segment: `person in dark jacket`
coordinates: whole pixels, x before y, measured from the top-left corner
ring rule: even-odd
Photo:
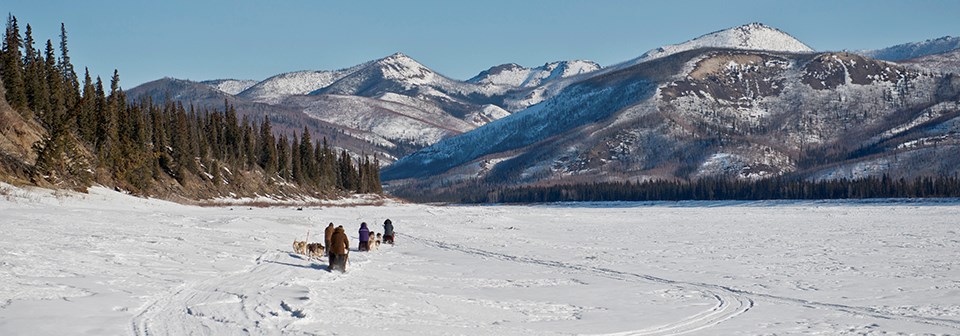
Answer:
[[[384,230],[383,237],[383,242],[386,243],[393,244],[394,242],[394,228],[391,220],[387,218],[384,222],[383,226]]]
[[[366,223],[362,221],[359,231],[359,238],[358,251],[369,251],[369,239],[370,233]]]
[[[329,249],[331,245],[331,240],[333,233],[335,229],[333,223],[331,222],[325,230],[324,238],[325,246]]]
[[[347,257],[347,251],[349,251],[349,239],[346,235],[343,226],[338,226],[334,231],[331,239],[331,243],[329,249],[329,259],[330,259],[328,268],[329,270],[338,269],[345,272]]]

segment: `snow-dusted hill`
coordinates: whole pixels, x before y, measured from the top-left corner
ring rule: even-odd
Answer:
[[[252,80],[221,79],[217,80],[213,80],[201,81],[200,83],[208,85],[220,91],[230,95],[236,95],[245,90],[258,83],[258,81]]]
[[[495,66],[482,72],[476,76],[466,81],[470,83],[505,86],[515,88],[529,88],[539,86],[549,81],[578,75],[592,72],[601,69],[600,65],[594,62],[585,60],[575,60],[573,61],[567,61],[551,62],[538,67],[530,68],[526,68],[513,63]]]
[[[809,335],[951,335],[960,333],[957,220],[960,206],[956,201],[786,202],[682,202],[470,207],[387,203],[383,206],[272,207],[196,207],[134,197],[94,186],[89,194],[27,190],[0,184],[0,335],[496,335]],[[346,273],[328,272],[326,260],[310,260],[291,251],[293,239],[316,241],[325,224],[344,225],[351,247]],[[394,221],[398,244],[369,252],[356,251],[358,223],[365,221],[378,233],[386,217]]]
[[[333,71],[300,71],[281,74],[269,78],[250,87],[239,94],[240,97],[259,102],[276,103],[284,98],[295,95],[304,95],[325,87],[342,78],[365,66],[362,64],[351,68]]]
[[[856,52],[862,55],[877,59],[892,61],[901,61],[931,55],[940,54],[960,49],[960,37],[943,36],[939,38],[927,40],[919,42],[906,43],[882,49],[868,50]]]
[[[267,113],[275,115],[274,122],[282,132],[299,131],[306,127],[319,139],[324,136],[336,141],[335,145],[357,154],[364,153],[377,155],[386,163],[444,138],[471,130],[476,127],[509,115],[508,111],[486,101],[492,99],[483,95],[481,86],[449,79],[435,72],[404,54],[397,53],[386,57],[337,71],[300,71],[277,75],[255,84],[235,95],[229,94],[242,84],[236,81],[211,81],[200,83],[185,80],[165,79],[141,85],[129,91],[131,99],[148,96],[157,101],[171,99],[205,107],[222,108],[224,100],[237,107],[241,114],[258,114]],[[467,94],[484,96],[482,101],[473,101]],[[259,114],[251,120],[261,120]]]
[[[711,33],[677,44],[669,45],[653,49],[636,58],[600,69],[579,74],[572,74],[564,78],[545,82],[540,85],[524,91],[512,92],[505,95],[504,102],[505,108],[515,112],[544,101],[558,94],[567,86],[591,77],[600,76],[685,51],[707,48],[736,49],[747,50],[761,50],[792,53],[810,53],[814,50],[787,33],[760,23],[752,23]]]
[[[285,104],[295,106],[309,117],[344,127],[344,133],[369,141],[374,144],[388,148],[395,148],[401,145],[419,147],[427,146],[447,137],[474,129],[475,125],[454,117],[439,110],[424,110],[418,107],[379,99],[346,95],[326,95],[319,95],[295,97],[288,98]],[[390,162],[396,158],[387,157],[386,161]]]
[[[231,101],[237,100],[231,95],[210,84],[209,82],[205,83],[167,77],[157,80],[145,83],[126,91],[128,98],[132,100],[149,97],[155,102],[162,102],[166,100],[189,102],[193,103],[198,106],[217,106],[222,107],[224,100]]]
[[[659,178],[693,178],[715,175],[751,179],[795,173],[806,167],[828,164],[869,154],[886,153],[896,155],[900,145],[924,137],[920,132],[960,115],[960,108],[946,103],[960,99],[960,79],[901,66],[848,53],[789,53],[732,49],[694,49],[581,80],[543,102],[465,134],[446,139],[399,160],[381,175],[388,180],[415,178],[398,184],[431,186],[435,180],[515,185],[519,184]],[[948,127],[929,135],[919,148],[939,146],[943,155],[960,146],[960,140]],[[901,154],[904,166],[919,165],[931,156],[918,156],[912,160]],[[948,175],[960,172],[960,165],[936,167],[936,171]],[[937,117],[911,123],[911,119],[932,115]],[[941,103],[935,113],[926,108]]]
[[[907,60],[901,61],[902,64],[910,64],[925,69],[941,72],[960,74],[960,49],[956,49],[948,52],[924,56]]]
[[[892,127],[903,127],[929,108],[956,99],[960,81],[937,73],[954,71],[955,55],[950,51],[896,64],[847,53],[818,53],[783,31],[756,22],[710,33],[681,43],[656,48],[631,60],[603,68],[591,61],[560,61],[529,68],[514,64],[498,65],[464,82],[446,77],[407,55],[397,53],[338,71],[300,71],[273,76],[233,96],[215,90],[191,92],[190,85],[174,85],[182,91],[164,91],[168,96],[183,99],[227,100],[236,104],[256,104],[258,112],[274,108],[295,113],[329,127],[326,134],[342,134],[361,142],[351,148],[401,160],[383,175],[390,178],[450,174],[453,180],[487,179],[491,181],[530,182],[547,179],[615,180],[625,178],[690,178],[721,175],[749,178],[811,172],[830,164],[914,148],[913,144],[951,145],[958,141],[948,131],[923,136],[922,129],[935,128],[946,119],[927,120],[893,133]],[[949,48],[956,38],[943,38],[892,48],[899,55],[914,55]],[[950,118],[957,110],[948,108],[939,117]]]
[[[704,35],[682,43],[660,47],[649,51],[637,58],[626,63],[635,64],[671,55],[685,51],[703,48],[717,48],[751,50],[760,50],[793,53],[810,53],[814,50],[799,40],[780,30],[760,23],[751,23],[746,25],[725,29]]]
[[[442,99],[456,100],[456,95],[474,93],[480,90],[473,85],[448,78],[436,72],[412,58],[402,53],[396,53],[389,56],[357,66],[344,76],[323,87],[314,90],[311,94],[325,94],[352,95],[372,97],[386,93],[392,93],[408,95],[427,95]]]

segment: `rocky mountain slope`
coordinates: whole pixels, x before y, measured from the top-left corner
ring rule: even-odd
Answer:
[[[813,49],[783,31],[758,23],[752,23],[706,34],[685,42],[656,48],[651,50],[636,58],[598,70],[567,76],[543,83],[539,86],[505,95],[503,105],[512,111],[518,111],[546,100],[558,94],[567,86],[587,78],[621,70],[645,62],[668,56],[685,51],[706,48],[724,48],[748,50],[766,50],[793,53],[810,53]]]
[[[218,80],[209,80],[200,82],[201,84],[205,84],[210,86],[216,89],[229,95],[235,95],[245,90],[258,83],[257,81],[253,80],[220,79]]]
[[[955,37],[945,36],[943,37],[917,42],[906,43],[890,47],[880,49],[859,51],[858,54],[877,59],[891,61],[902,61],[932,55],[940,54],[960,49],[960,37]]]
[[[781,30],[759,23],[751,23],[745,25],[713,32],[682,43],[660,47],[649,51],[637,58],[628,62],[628,64],[634,64],[668,56],[685,51],[706,48],[723,48],[747,50],[760,50],[790,53],[809,53],[815,50]]]
[[[956,173],[960,165],[957,159],[936,160],[958,149],[960,81],[953,75],[876,60],[850,53],[812,53],[801,43],[782,37],[768,47],[741,41],[772,41],[765,38],[731,38],[707,48],[696,48],[701,42],[723,40],[703,37],[677,45],[691,47],[661,48],[632,61],[577,78],[542,103],[462,135],[448,139],[410,155],[388,167],[383,176],[396,185],[412,184],[424,187],[461,182],[496,184],[549,183],[659,178],[694,178],[706,176],[727,176],[749,179],[782,175],[799,175],[814,179],[864,176],[895,172],[910,176],[920,173]],[[736,36],[745,29],[740,27],[706,36]],[[750,24],[765,36],[771,31]]]
[[[956,172],[958,165],[943,157],[957,148],[958,86],[955,52],[949,51],[956,38],[943,38],[867,52],[818,52],[783,31],[756,22],[711,33],[684,42],[653,49],[634,59],[603,68],[591,61],[560,61],[529,68],[514,64],[497,65],[465,81],[447,78],[401,52],[342,70],[290,72],[253,84],[240,81],[207,82],[196,85],[171,79],[132,90],[131,96],[166,97],[219,107],[225,100],[252,115],[271,114],[291,131],[303,124],[327,130],[319,133],[339,137],[337,145],[352,151],[378,154],[389,166],[382,176],[396,185],[476,183],[506,184],[662,178],[688,179],[709,176],[727,176],[749,179],[787,175],[817,179],[875,175],[887,172],[909,175]],[[893,63],[865,55],[899,60]]]
[[[37,158],[36,153],[32,150],[32,146],[46,136],[46,132],[38,123],[22,116],[9,106],[4,96],[2,82],[0,82],[0,176],[8,182],[19,182],[28,181],[32,172],[31,170]]]
[[[151,99],[155,102],[176,101],[186,104],[191,104],[198,109],[218,110],[223,112],[225,103],[233,106],[241,117],[246,116],[250,120],[257,123],[261,122],[265,114],[269,116],[275,132],[291,135],[300,133],[306,127],[311,130],[312,138],[319,139],[326,137],[337,144],[341,148],[347,149],[355,153],[360,153],[364,152],[382,154],[384,158],[394,157],[389,148],[384,148],[380,151],[369,150],[371,144],[361,138],[351,135],[345,127],[310,117],[297,108],[252,101],[241,97],[231,95],[210,85],[198,82],[169,78],[166,78],[146,83],[126,91],[128,99],[132,101],[140,99]]]
[[[482,72],[466,82],[484,85],[493,85],[502,86],[510,88],[529,88],[539,86],[551,80],[569,77],[592,72],[601,69],[600,65],[591,61],[580,60],[570,61],[551,62],[538,67],[528,68],[512,63],[495,66]]]
[[[927,69],[942,72],[960,74],[960,48],[944,53],[929,55],[902,61],[902,63],[912,65],[923,69]]]
[[[254,84],[248,81],[218,80],[199,82],[167,78],[141,85],[127,92],[131,100],[149,97],[155,101],[172,100],[212,108],[222,108],[225,101],[237,108],[240,113],[260,119],[264,113],[270,115],[281,132],[300,131],[305,125],[315,134],[337,139],[335,145],[353,152],[379,155],[384,164],[448,137],[463,133],[510,114],[510,106],[503,102],[510,96],[521,96],[547,82],[599,69],[599,65],[588,61],[554,62],[541,67],[522,70],[525,81],[514,86],[504,82],[505,72],[498,77],[487,73],[486,80],[462,81],[451,79],[440,74],[401,52],[379,59],[336,71],[300,71],[280,74]]]

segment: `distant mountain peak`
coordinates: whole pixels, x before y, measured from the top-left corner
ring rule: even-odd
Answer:
[[[682,43],[665,46],[651,50],[630,63],[638,63],[664,57],[681,52],[702,48],[722,48],[752,50],[760,50],[797,53],[806,53],[815,52],[813,49],[785,32],[759,22],[754,22],[747,24],[713,32]]]
[[[859,54],[873,58],[889,61],[899,61],[932,55],[945,53],[960,49],[960,37],[944,36],[938,38],[915,42],[901,44],[890,47],[879,49],[858,51]]]
[[[199,83],[207,85],[230,95],[236,95],[258,83],[258,81],[252,80],[224,79],[216,79],[214,80],[210,80],[202,81]]]
[[[436,75],[435,72],[416,60],[402,53],[398,52],[373,62],[373,66],[382,73],[383,78],[402,81],[408,81],[412,84],[423,84],[428,83],[433,80]]]
[[[539,67],[527,68],[514,63],[508,63],[495,66],[482,72],[476,76],[466,81],[477,84],[487,84],[520,87],[531,87],[540,85],[551,80],[569,77],[598,70],[602,67],[595,62],[587,60],[570,60],[568,61],[561,61],[549,62]]]
[[[747,24],[746,24],[736,27],[730,29],[770,29],[779,30],[777,29],[760,22],[752,22]]]

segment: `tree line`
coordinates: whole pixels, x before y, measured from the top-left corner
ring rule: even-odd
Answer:
[[[468,192],[461,194],[460,201],[466,203],[526,203],[580,201],[669,201],[692,200],[758,200],[781,199],[853,199],[876,198],[921,198],[960,197],[960,179],[956,176],[920,177],[913,179],[894,179],[885,174],[879,177],[811,181],[800,179],[792,180],[780,177],[757,180],[744,180],[724,178],[705,178],[692,181],[656,180],[637,182],[612,182],[541,186],[531,186],[515,188],[504,187],[482,192]]]
[[[380,193],[379,159],[366,157],[354,158],[345,150],[336,151],[325,138],[315,142],[306,126],[299,134],[275,136],[269,115],[258,121],[250,120],[248,116],[239,117],[235,108],[225,101],[222,110],[195,107],[168,101],[158,103],[147,99],[129,104],[121,87],[118,71],[114,71],[107,91],[99,75],[94,80],[86,68],[81,82],[69,58],[66,29],[62,23],[58,55],[51,40],[47,40],[43,52],[36,49],[31,27],[27,25],[22,39],[17,18],[9,14],[0,54],[0,75],[5,91],[5,99],[24,119],[36,121],[46,132],[42,140],[32,146],[37,156],[31,175],[34,182],[46,181],[56,185],[63,183],[84,187],[96,183],[119,186],[134,192],[147,193],[161,181],[171,178],[181,185],[192,183],[216,187],[238,179],[233,175],[257,176],[257,183],[265,185],[293,185],[304,191],[325,194],[343,192]]]

